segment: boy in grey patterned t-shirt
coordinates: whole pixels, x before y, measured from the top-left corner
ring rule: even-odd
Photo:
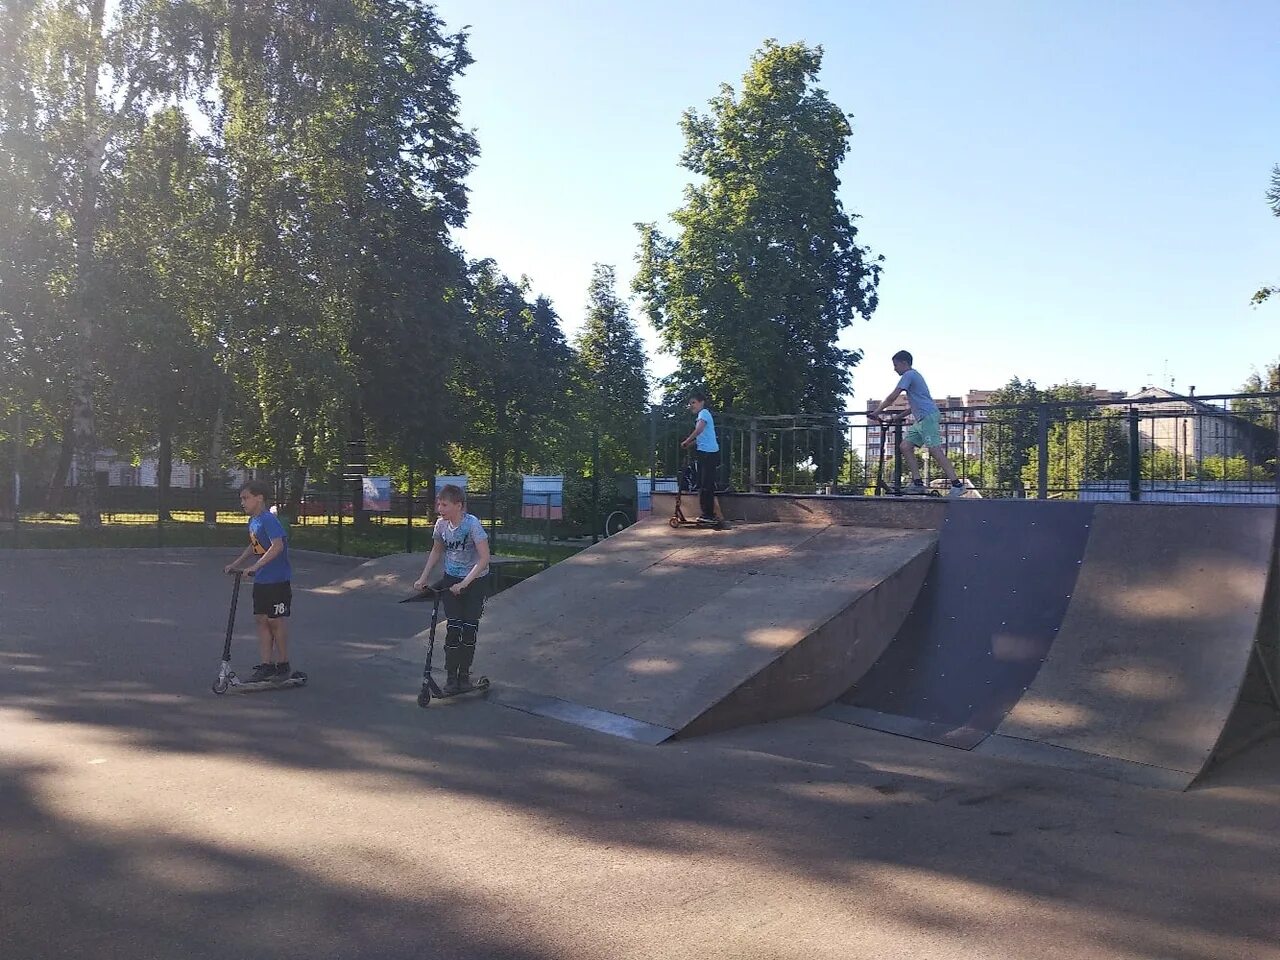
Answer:
[[[414,584],[415,589],[422,590],[429,588],[444,591],[443,600],[447,622],[445,649],[447,678],[444,693],[450,696],[471,687],[470,673],[475,654],[479,623],[487,594],[490,552],[487,534],[477,517],[465,512],[465,493],[457,485],[447,484],[438,491],[436,505],[438,517],[433,534],[433,546],[421,575]],[[442,558],[444,562],[444,577],[431,585],[430,573]]]

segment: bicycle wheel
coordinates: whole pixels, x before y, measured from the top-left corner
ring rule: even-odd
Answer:
[[[604,523],[604,535],[607,537],[616,534],[630,525],[631,521],[627,514],[624,511],[619,510],[611,512]]]

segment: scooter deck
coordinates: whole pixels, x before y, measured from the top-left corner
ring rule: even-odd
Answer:
[[[467,689],[447,694],[432,680],[429,687],[425,686],[418,696],[419,706],[426,707],[433,700],[453,700],[474,694],[486,692],[490,688],[491,682],[488,677],[481,676],[475,679]]]
[[[213,687],[214,693],[247,693],[294,688],[305,686],[308,681],[307,673],[295,670],[289,677],[283,680],[269,680],[257,681],[243,680],[233,674],[229,677],[226,688],[220,691],[216,681]]]

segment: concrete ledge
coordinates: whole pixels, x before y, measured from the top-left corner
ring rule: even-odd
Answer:
[[[781,522],[805,524],[887,527],[898,529],[937,529],[941,524],[949,502],[941,498],[921,497],[860,497],[753,494],[724,494],[719,497],[722,512],[727,520],[750,523]],[[653,517],[664,517],[674,514],[676,494],[656,492],[653,496]],[[697,494],[685,494],[682,502],[686,517],[697,514]]]

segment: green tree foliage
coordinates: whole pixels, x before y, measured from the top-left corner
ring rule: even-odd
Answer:
[[[838,486],[841,491],[857,495],[872,492],[871,488],[874,483],[874,467],[870,472],[857,450],[850,446],[845,452],[838,479]],[[887,463],[886,472],[892,471]]]
[[[1265,464],[1251,463],[1244,455],[1228,456],[1213,455],[1204,457],[1199,464],[1199,478],[1206,480],[1229,481],[1266,481],[1273,478],[1274,460],[1270,470]]]
[[[107,213],[102,224],[100,259],[113,267],[99,282],[102,359],[97,431],[100,441],[119,452],[138,456],[157,451],[162,504],[167,492],[175,453],[188,459],[196,459],[203,434],[198,426],[214,414],[211,399],[220,393],[222,373],[215,362],[214,333],[218,326],[219,278],[216,262],[218,243],[225,220],[225,186],[204,142],[192,136],[185,114],[173,107],[156,113],[103,178]]]
[[[106,272],[99,250],[103,215],[103,168],[144,125],[153,106],[185,95],[204,85],[204,33],[198,4],[156,0],[119,0],[108,7],[106,0],[22,2],[7,0],[0,5],[0,162],[8,185],[29,177],[33,188],[14,191],[15,208],[6,212],[18,229],[16,241],[25,246],[18,258],[40,273],[57,263],[61,268],[14,289],[17,304],[0,308],[9,317],[19,317],[28,310],[20,303],[39,285],[58,302],[50,310],[61,326],[60,361],[68,370],[65,422],[69,424],[79,474],[78,507],[82,524],[98,523],[94,461],[96,446],[95,399],[100,377],[98,282]],[[47,395],[45,405],[56,405],[59,398]]]
[[[769,41],[754,55],[740,92],[724,85],[705,116],[689,110],[681,122],[686,143],[681,164],[700,179],[686,189],[686,204],[672,215],[679,234],[668,239],[652,224],[642,224],[636,290],[667,351],[679,356],[683,381],[704,384],[723,410],[759,413],[829,412],[839,409],[859,353],[838,347],[839,333],[857,317],[869,318],[876,308],[880,261],[859,244],[853,215],[846,212],[839,196],[838,168],[847,154],[851,130],[848,118],[816,83],[822,60],[821,48]]]
[[[228,461],[322,476],[341,462],[346,438],[365,437],[382,462],[439,458],[460,429],[454,360],[471,340],[465,260],[450,238],[467,216],[466,178],[477,152],[475,138],[460,123],[454,85],[471,61],[463,33],[448,34],[431,5],[413,0],[285,0],[267,5],[239,0],[0,0],[0,271],[0,413],[24,412],[24,432],[37,445],[61,444],[61,455],[42,465],[59,491],[75,450],[82,459],[82,520],[94,521],[92,453],[99,442],[138,455],[160,448],[163,469],[172,452],[204,462],[211,489]]]
[[[1273,477],[1277,469],[1277,433],[1280,429],[1280,399],[1272,397],[1268,399],[1241,398],[1231,401],[1231,412],[1253,424],[1253,460],[1259,464],[1267,464]],[[1261,372],[1256,370],[1248,376],[1239,389],[1242,394],[1271,394],[1280,393],[1280,357],[1274,362],[1265,364]]]
[[[1280,358],[1273,362],[1265,364],[1261,372],[1255,369],[1240,386],[1238,392],[1242,394],[1259,394],[1280,393]],[[1236,415],[1244,417],[1261,426],[1274,426],[1274,422],[1268,423],[1269,416],[1274,416],[1280,403],[1274,399],[1266,401],[1242,398],[1231,401],[1231,409]]]
[[[625,304],[617,295],[615,270],[610,266],[596,263],[588,291],[587,317],[575,341],[577,363],[574,378],[574,402],[582,422],[581,436],[591,435],[596,445],[599,471],[607,477],[618,471],[634,472],[648,467],[645,446],[648,430],[644,420],[648,405],[649,384],[645,351]],[[591,458],[591,452],[585,451],[584,461]]]
[[[1032,382],[1014,378],[1003,388],[995,392],[988,403],[996,408],[989,411],[983,426],[981,459],[984,477],[996,493],[1013,490],[1019,495],[1038,496],[1040,465],[1040,420],[1043,415],[1047,429],[1047,468],[1049,493],[1056,496],[1074,492],[1084,482],[1127,477],[1128,440],[1121,410],[1094,404],[1094,386],[1073,382],[1040,389]],[[973,476],[972,464],[963,474]]]
[[[996,491],[1024,491],[1024,472],[1038,439],[1036,405],[1042,402],[1043,394],[1032,381],[1023,381],[1015,376],[1003,387],[993,393],[988,403],[993,408],[987,412],[982,429],[981,452],[990,486]]]
[[[517,471],[531,472],[557,468],[555,453],[572,412],[567,401],[573,356],[560,328],[559,319],[549,301],[541,297],[529,302],[529,280],[512,281],[489,259],[471,266],[471,320],[475,338],[466,358],[458,392],[468,420],[454,453],[457,464],[473,476],[487,478]]]

